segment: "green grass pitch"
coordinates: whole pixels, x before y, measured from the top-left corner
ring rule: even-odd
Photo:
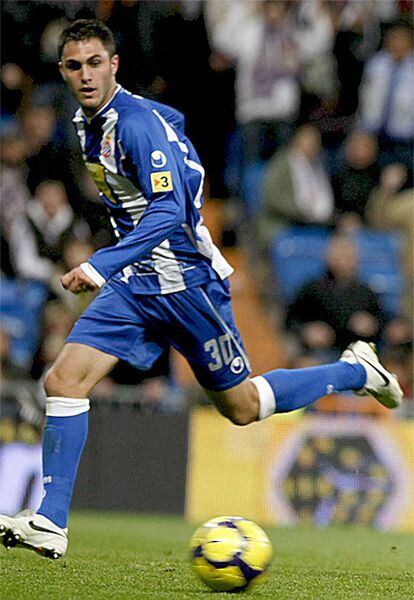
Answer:
[[[14,549],[8,552],[0,547],[0,598],[23,600],[43,598],[65,600],[85,599],[196,600],[231,598],[229,594],[212,592],[196,579],[190,568],[187,555],[189,539],[195,527],[179,518],[110,513],[88,513],[73,513],[70,522],[70,542],[68,555],[56,562],[38,556],[32,552]],[[407,600],[413,598],[413,537],[405,534],[389,534],[357,528],[337,528],[319,529],[300,527],[298,528],[265,528],[274,546],[275,555],[267,581],[260,587],[241,596],[273,600],[351,600],[356,599]]]

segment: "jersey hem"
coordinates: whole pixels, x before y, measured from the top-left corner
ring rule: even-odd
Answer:
[[[197,287],[200,287],[209,282],[214,281],[225,281],[228,277],[223,278],[216,272],[214,272],[212,277],[208,272],[205,277],[201,277],[184,283],[184,285],[180,284],[180,286],[176,288],[166,290],[138,287],[137,282],[133,280],[134,274],[128,279],[132,280],[127,282],[117,275],[108,280],[107,285],[112,287],[118,285],[127,287],[135,296],[165,296]]]
[[[150,370],[151,366],[149,367],[141,366],[137,364],[131,362],[131,357],[120,352],[114,352],[112,348],[110,351],[97,343],[93,342],[86,341],[75,336],[71,337],[70,334],[65,343],[76,343],[93,348],[114,357],[127,362],[132,366],[137,369],[144,371]]]
[[[225,384],[213,387],[208,387],[204,385],[203,384],[197,377],[196,373],[195,376],[198,382],[205,390],[214,392],[223,391],[230,389],[241,383],[248,378],[251,372],[250,369],[247,374],[243,374],[239,377],[235,379],[230,382],[225,383]]]

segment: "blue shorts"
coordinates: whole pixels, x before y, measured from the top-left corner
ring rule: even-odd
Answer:
[[[66,342],[87,345],[119,358],[142,370],[148,370],[170,344],[187,359],[199,383],[206,389],[219,391],[233,387],[245,379],[250,374],[250,368],[240,335],[234,323],[228,281],[212,280],[201,286],[166,295],[137,295],[132,293],[127,283],[112,281],[106,285],[75,324]]]

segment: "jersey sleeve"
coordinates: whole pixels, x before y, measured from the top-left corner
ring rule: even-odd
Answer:
[[[127,266],[141,259],[171,235],[184,220],[185,214],[185,191],[177,161],[163,125],[152,113],[143,115],[139,113],[124,120],[119,128],[119,140],[130,170],[134,171],[131,175],[138,180],[142,191],[149,203],[136,227],[114,246],[98,250],[88,261],[106,281]]]
[[[170,124],[177,129],[182,133],[185,133],[185,118],[184,114],[177,110],[178,109],[173,108],[168,105],[152,100],[151,99],[151,104],[166,120]]]

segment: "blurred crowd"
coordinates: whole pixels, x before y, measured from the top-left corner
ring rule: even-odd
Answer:
[[[234,216],[232,243],[246,245],[251,256],[260,256],[263,270],[257,281],[267,302],[277,302],[294,366],[335,359],[346,344],[357,337],[376,342],[389,369],[397,372],[407,395],[412,396],[412,344],[413,222],[412,163],[414,132],[414,74],[412,1],[408,0],[162,0],[5,0],[1,3],[3,28],[1,79],[1,273],[9,281],[36,281],[45,286],[48,298],[41,311],[38,348],[32,357],[23,363],[13,359],[13,320],[2,319],[2,379],[39,379],[57,355],[72,324],[91,299],[86,295],[72,296],[61,289],[58,276],[87,259],[97,249],[114,241],[95,187],[81,160],[71,120],[76,105],[60,78],[57,63],[57,38],[72,19],[99,17],[114,31],[121,60],[118,81],[131,91],[173,105],[185,114],[187,132],[198,150],[208,175],[207,197],[221,199],[225,211]],[[325,272],[303,284],[291,302],[284,305],[277,293],[279,283],[270,256],[272,244],[282,230],[291,227],[320,227],[329,232]],[[372,288],[358,278],[358,252],[354,232],[367,230],[387,231],[397,236],[401,247],[400,271],[405,284],[395,310],[390,312]],[[144,404],[174,410],[182,406],[171,375],[169,357],[165,355],[151,374],[157,378],[146,386]],[[139,383],[144,376],[122,364],[101,387],[101,394],[110,398],[115,383]]]

